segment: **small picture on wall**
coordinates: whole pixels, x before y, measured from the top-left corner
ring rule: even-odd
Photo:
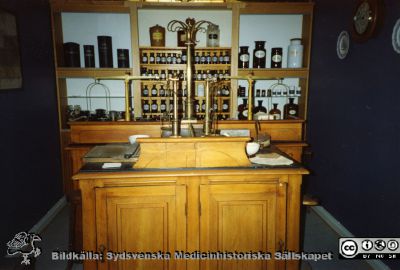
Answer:
[[[0,90],[22,88],[22,83],[21,66],[18,39],[17,26],[16,17],[11,13],[0,8]]]

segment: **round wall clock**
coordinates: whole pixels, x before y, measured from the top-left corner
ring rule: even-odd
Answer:
[[[352,23],[352,36],[356,42],[364,42],[375,35],[379,29],[382,23],[383,19],[383,15],[384,5],[383,0],[360,0],[353,14]]]
[[[400,19],[398,19],[393,29],[392,38],[392,44],[395,51],[400,54]]]
[[[342,31],[339,35],[337,41],[337,46],[336,51],[337,49],[337,55],[339,59],[343,59],[347,56],[349,49],[350,45],[350,41],[349,34],[347,31]]]

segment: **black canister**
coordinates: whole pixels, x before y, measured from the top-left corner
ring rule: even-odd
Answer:
[[[129,68],[129,50],[127,49],[117,49],[118,69],[119,68]]]
[[[99,67],[111,68],[113,67],[113,63],[112,46],[112,38],[109,36],[99,36],[97,37],[98,43],[99,63]]]
[[[92,66],[94,69],[95,65],[95,57],[94,46],[92,45],[85,45],[83,46],[84,50],[84,55],[85,67],[91,68]]]
[[[271,68],[281,68],[282,66],[282,48],[272,48],[271,51]]]
[[[253,52],[253,68],[265,68],[266,60],[266,56],[265,41],[255,41],[255,48]]]
[[[64,66],[67,67],[81,67],[80,60],[80,48],[79,44],[72,42],[68,42],[63,44],[64,52]]]

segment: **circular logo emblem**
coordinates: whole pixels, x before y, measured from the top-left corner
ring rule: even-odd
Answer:
[[[374,242],[375,246],[375,249],[379,251],[381,251],[385,249],[386,245],[385,241],[384,241],[380,239],[379,239]]]
[[[348,257],[349,258],[354,257],[357,253],[358,249],[357,244],[355,241],[351,240],[346,240],[341,243],[340,252],[344,257]]]
[[[388,249],[392,251],[395,251],[399,246],[399,242],[395,240],[389,240],[387,244]]]
[[[362,242],[362,248],[363,250],[368,251],[372,249],[373,247],[373,242],[370,240],[365,240],[363,241]]]

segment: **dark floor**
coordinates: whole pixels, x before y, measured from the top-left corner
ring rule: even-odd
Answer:
[[[390,269],[388,268],[373,268],[364,261],[350,260],[341,260],[337,259],[338,245],[338,240],[339,236],[320,216],[312,207],[305,210],[305,220],[304,218],[305,230],[303,244],[303,250],[310,252],[328,252],[330,251],[334,253],[334,259],[330,261],[312,261],[302,262],[301,270],[353,270]],[[4,263],[0,265],[0,270],[27,270],[31,269],[40,270],[67,270],[67,261],[60,261],[52,260],[51,251],[63,251],[67,250],[68,236],[69,208],[65,207],[47,227],[41,234],[42,240],[39,245],[42,250],[42,254],[38,257],[33,265],[29,267],[21,265],[21,257],[13,258],[6,258]],[[79,264],[74,264],[71,270],[79,270],[84,268]]]

